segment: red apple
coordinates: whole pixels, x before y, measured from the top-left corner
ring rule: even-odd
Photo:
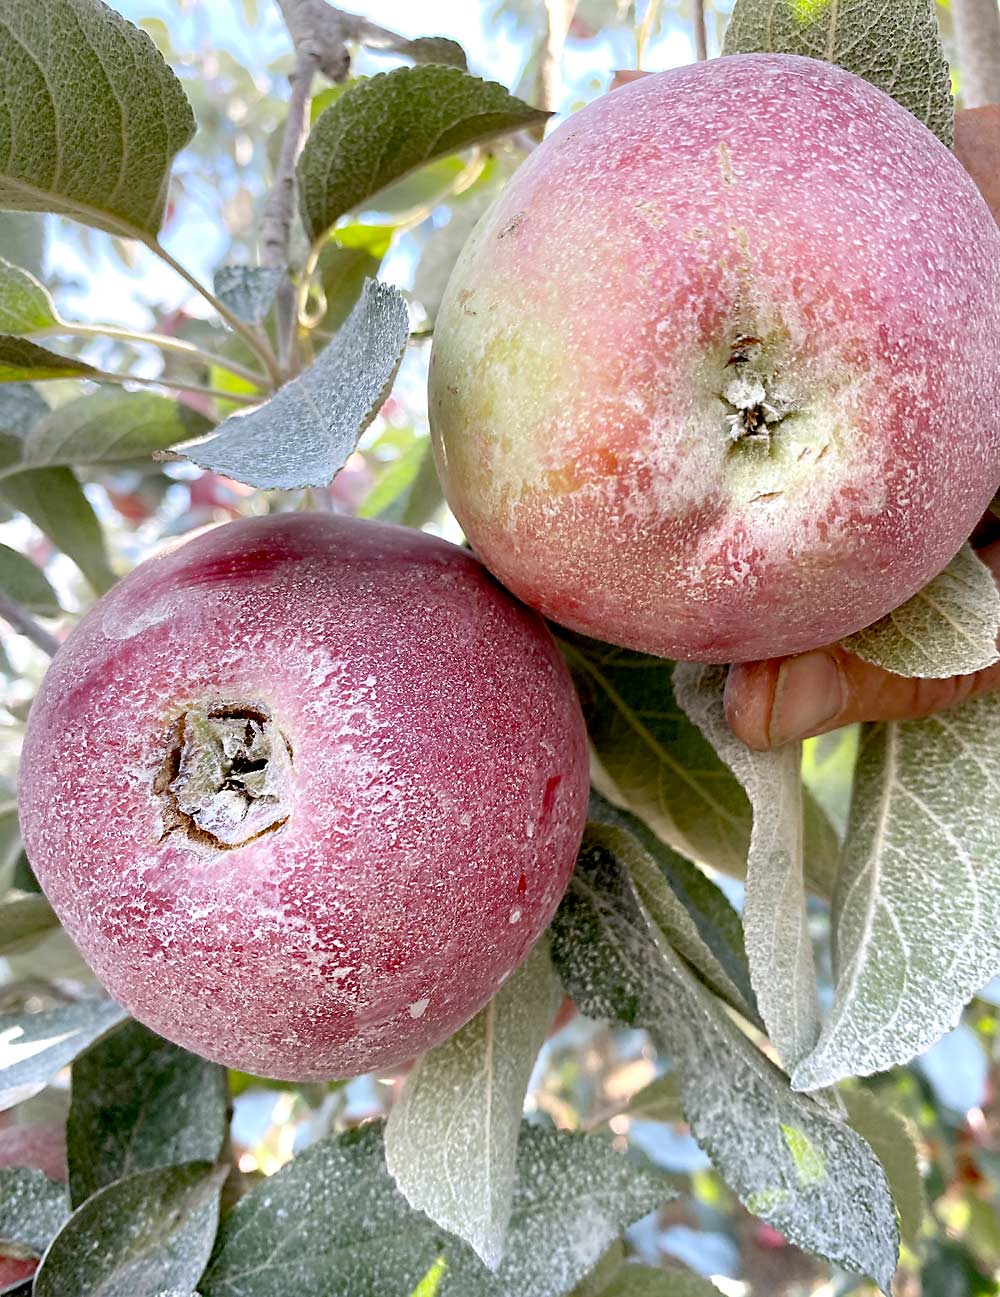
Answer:
[[[229,523],[139,567],[94,607],[57,655],[32,708],[21,766],[21,815],[29,858],[62,922],[109,991],[150,1028],[206,1057],[255,1073],[292,1080],[349,1075],[407,1060],[451,1034],[490,998],[544,930],[566,886],[582,832],[588,782],[585,730],[568,674],[544,624],[498,586],[472,554],[419,532],[332,515],[285,515]]]
[[[910,113],[864,80],[819,61],[784,54],[726,57],[641,79],[574,113],[523,165],[471,237],[456,266],[435,328],[430,384],[432,431],[449,502],[483,561],[522,599],[562,624],[605,640],[669,657],[733,662],[796,652],[852,633],[907,599],[951,559],[1000,483],[1000,233],[980,193],[953,155]]]

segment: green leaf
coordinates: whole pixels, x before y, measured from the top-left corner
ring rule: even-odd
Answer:
[[[429,460],[433,462],[429,439],[421,437],[381,471],[381,476],[362,502],[357,511],[357,516],[365,518],[380,518],[385,521],[397,522],[407,509],[414,484]],[[438,492],[438,504],[441,497]]]
[[[359,225],[341,227],[324,242],[317,264],[316,276],[326,306],[319,326],[325,331],[334,332],[342,326],[361,294],[366,280],[377,276],[382,260],[391,243],[392,227]]]
[[[749,1210],[775,1226],[793,1242],[848,1269],[872,1276],[886,1292],[895,1266],[898,1239],[895,1213],[883,1171],[867,1144],[819,1102],[790,1090],[788,1080],[742,1033],[717,999],[697,980],[649,921],[626,871],[612,853],[586,840],[568,891],[551,928],[553,959],[573,1000],[589,1016],[613,1018],[650,1029],[669,1049],[680,1078],[682,1103],[694,1137]]]
[[[117,580],[110,567],[104,537],[99,522],[76,477],[69,468],[30,469],[0,480],[0,498],[31,519],[56,547],[74,561],[97,593],[104,593]]]
[[[422,211],[429,210],[449,199],[466,169],[466,161],[459,154],[436,159],[381,190],[362,204],[362,210],[376,212],[400,222],[410,221]]]
[[[52,299],[47,289],[28,271],[0,258],[0,334],[28,335],[45,331],[59,323]]]
[[[178,81],[147,36],[99,0],[0,0],[0,207],[29,211],[56,212],[122,236],[155,236],[162,219],[172,158],[192,137],[195,127],[192,110]]]
[[[517,1146],[526,1089],[539,1051],[561,999],[561,986],[553,971],[544,939],[481,1012],[455,1035],[422,1057],[412,1068],[384,1129],[387,1166],[409,1204],[469,1244],[490,1268],[498,1267],[513,1206]]]
[[[135,1172],[192,1161],[215,1161],[222,1148],[227,1129],[226,1070],[160,1038],[139,1023],[130,1021],[98,1042],[75,1060],[72,1071],[72,1099],[67,1129],[67,1150],[71,1198],[77,1206],[106,1184]]]
[[[627,868],[648,912],[677,952],[683,956],[717,994],[751,1022],[760,1025],[746,959],[742,927],[738,916],[720,890],[696,867],[665,845],[636,817],[611,805],[598,794],[591,794],[587,840],[607,846]]]
[[[590,738],[600,765],[596,782],[617,803],[625,804],[656,831],[657,835],[685,856],[741,878],[745,875],[752,834],[752,809],[743,787],[676,701],[672,681],[673,663],[560,631],[557,636],[578,688]],[[834,831],[812,797],[805,796],[806,876],[812,890],[825,897],[830,893],[837,868],[838,844]]]
[[[771,52],[805,55],[838,65],[878,86],[924,122],[950,148],[953,140],[954,112],[949,71],[943,52],[933,0],[735,0],[724,43],[724,54]]]
[[[48,404],[34,386],[29,383],[11,383],[0,386],[0,434],[11,435],[18,439],[23,439],[37,420],[50,411]]]
[[[99,1039],[125,1019],[126,1012],[112,1000],[84,1000],[55,1009],[32,1013],[0,1014],[0,1111],[8,1109],[39,1092],[51,1078],[92,1043]]]
[[[682,854],[737,876],[744,875],[752,825],[752,810],[742,787],[676,702],[672,682],[672,662],[563,633],[558,636],[579,691],[590,738],[617,801],[621,801],[655,829],[657,834]]]
[[[680,1099],[680,1083],[676,1072],[670,1072],[655,1079],[636,1093],[622,1110],[623,1114],[635,1119],[673,1124],[685,1121]]]
[[[410,1297],[437,1297],[445,1266],[444,1258],[440,1256],[413,1291]]]
[[[27,557],[5,545],[0,544],[0,590],[34,615],[54,617],[61,613],[56,594],[42,571]]]
[[[0,788],[0,895],[9,889],[23,851],[15,796],[3,784]]]
[[[248,324],[260,325],[268,313],[273,302],[276,290],[283,274],[282,270],[257,266],[228,265],[219,268],[214,274],[213,291],[215,296],[237,316]]]
[[[992,694],[924,720],[871,726],[863,733],[841,873],[833,907],[835,997],[816,1050],[792,1073],[795,1088],[813,1089],[844,1078],[881,1071],[913,1058],[955,1025],[967,1000],[1000,970],[1000,698]]]
[[[468,65],[467,57],[463,48],[459,43],[449,38],[437,36],[431,36],[402,41],[392,46],[394,52],[411,59],[418,64],[434,64],[466,69]]]
[[[626,1227],[677,1196],[666,1174],[632,1164],[602,1137],[523,1125],[517,1159],[518,1178],[504,1260],[494,1274],[485,1269],[470,1250],[446,1250],[446,1267],[438,1297],[562,1297],[591,1272]]]
[[[395,181],[423,164],[545,120],[547,115],[512,97],[502,86],[476,78],[456,68],[427,66],[401,69],[358,82],[319,115],[298,163],[300,210],[308,236],[315,241],[340,218]]]
[[[286,1297],[290,1294],[348,1294],[352,1297],[407,1297],[439,1257],[445,1237],[423,1214],[411,1210],[395,1186],[385,1166],[381,1126],[372,1124],[314,1144],[239,1200],[224,1218],[210,1265],[198,1288],[203,1297]]]
[[[400,294],[391,287],[368,280],[361,298],[341,330],[309,369],[280,389],[269,402],[247,415],[227,418],[211,438],[184,453],[199,466],[259,488],[282,489],[327,485],[351,455],[359,438],[389,393],[405,349],[408,332],[407,308]]]
[[[26,467],[115,463],[145,459],[180,442],[203,436],[212,429],[212,422],[199,412],[175,400],[150,393],[132,393],[117,391],[99,391],[59,406],[35,423],[23,441],[23,462]]]
[[[449,200],[450,218],[446,224],[431,229],[424,241],[413,279],[413,294],[423,307],[431,323],[435,321],[447,283],[459,254],[475,226],[520,164],[526,154],[508,144],[490,158],[476,182]]]
[[[0,336],[0,382],[11,382],[95,376],[100,372],[82,360],[60,355],[26,339],[5,334]]]
[[[5,955],[25,948],[40,936],[58,927],[60,923],[43,895],[28,895],[7,901],[0,906],[0,955]]]
[[[839,1094],[845,1105],[850,1124],[870,1145],[884,1169],[899,1216],[901,1238],[912,1249],[916,1249],[922,1226],[927,1213],[927,1201],[913,1136],[905,1119],[887,1107],[860,1085],[841,1088]]]
[[[600,1297],[718,1297],[720,1291],[711,1281],[693,1273],[660,1269],[634,1264],[626,1264],[611,1285],[600,1293]]]
[[[569,1297],[602,1297],[611,1281],[615,1278],[624,1264],[625,1252],[624,1238],[618,1238],[605,1252],[596,1265],[573,1289]]]
[[[158,1297],[166,1289],[193,1290],[205,1266],[218,1228],[220,1191],[229,1169],[205,1163],[188,1164],[140,1172],[106,1186],[75,1211],[49,1248],[35,1277],[33,1297]]]
[[[966,543],[949,565],[921,591],[877,622],[843,641],[843,646],[852,654],[894,673],[909,677],[942,678],[978,671],[1000,660],[996,640],[1000,630],[1000,590],[992,573]]]
[[[0,1169],[0,1252],[9,1252],[11,1244],[39,1257],[61,1228],[69,1214],[66,1187],[34,1167],[10,1167]]]
[[[735,737],[725,718],[723,700],[727,668],[678,662],[674,672],[674,688],[677,700],[743,785],[753,807],[753,827],[747,865],[743,923],[751,980],[766,1030],[783,1064],[790,1069],[811,1051],[820,1033],[816,972],[806,910],[804,868],[803,789],[801,777],[801,745],[792,743],[768,752],[753,752]]]

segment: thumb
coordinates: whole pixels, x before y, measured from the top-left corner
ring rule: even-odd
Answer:
[[[730,668],[725,691],[726,716],[734,733],[750,747],[761,751],[784,743],[820,734],[857,721],[905,720],[924,717],[1000,688],[1000,662],[976,673],[943,679],[908,678],[894,674],[853,656],[837,644],[790,657],[734,665]],[[996,577],[1000,574],[1000,541],[979,552]]]

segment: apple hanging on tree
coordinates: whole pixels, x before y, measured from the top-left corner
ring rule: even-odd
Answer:
[[[561,624],[607,641],[671,658],[726,662],[775,657],[838,640],[903,603],[951,560],[1000,483],[1000,230],[957,158],[910,112],[867,82],[831,64],[791,55],[740,55],[660,73],[620,89],[576,113],[531,155],[469,240],[453,273],[436,325],[430,377],[430,421],[449,502],[485,563],[521,598]]]
[[[31,864],[64,925],[111,993],[147,1026],[203,1056],[268,1077],[302,1079],[351,1075],[404,1062],[453,1033],[489,999],[546,928],[568,882],[581,837],[588,793],[587,747],[580,706],[555,644],[536,615],[507,596],[472,555],[420,532],[333,516],[297,514],[230,523],[140,566],[94,607],[55,659],[32,708],[21,768],[21,815]]]

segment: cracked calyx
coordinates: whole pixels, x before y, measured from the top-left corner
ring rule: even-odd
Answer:
[[[282,827],[288,821],[292,752],[290,744],[263,707],[238,704],[217,704],[190,708],[179,716],[171,729],[169,749],[152,787],[160,801],[165,837],[180,833],[199,846],[220,850],[233,850]]]

